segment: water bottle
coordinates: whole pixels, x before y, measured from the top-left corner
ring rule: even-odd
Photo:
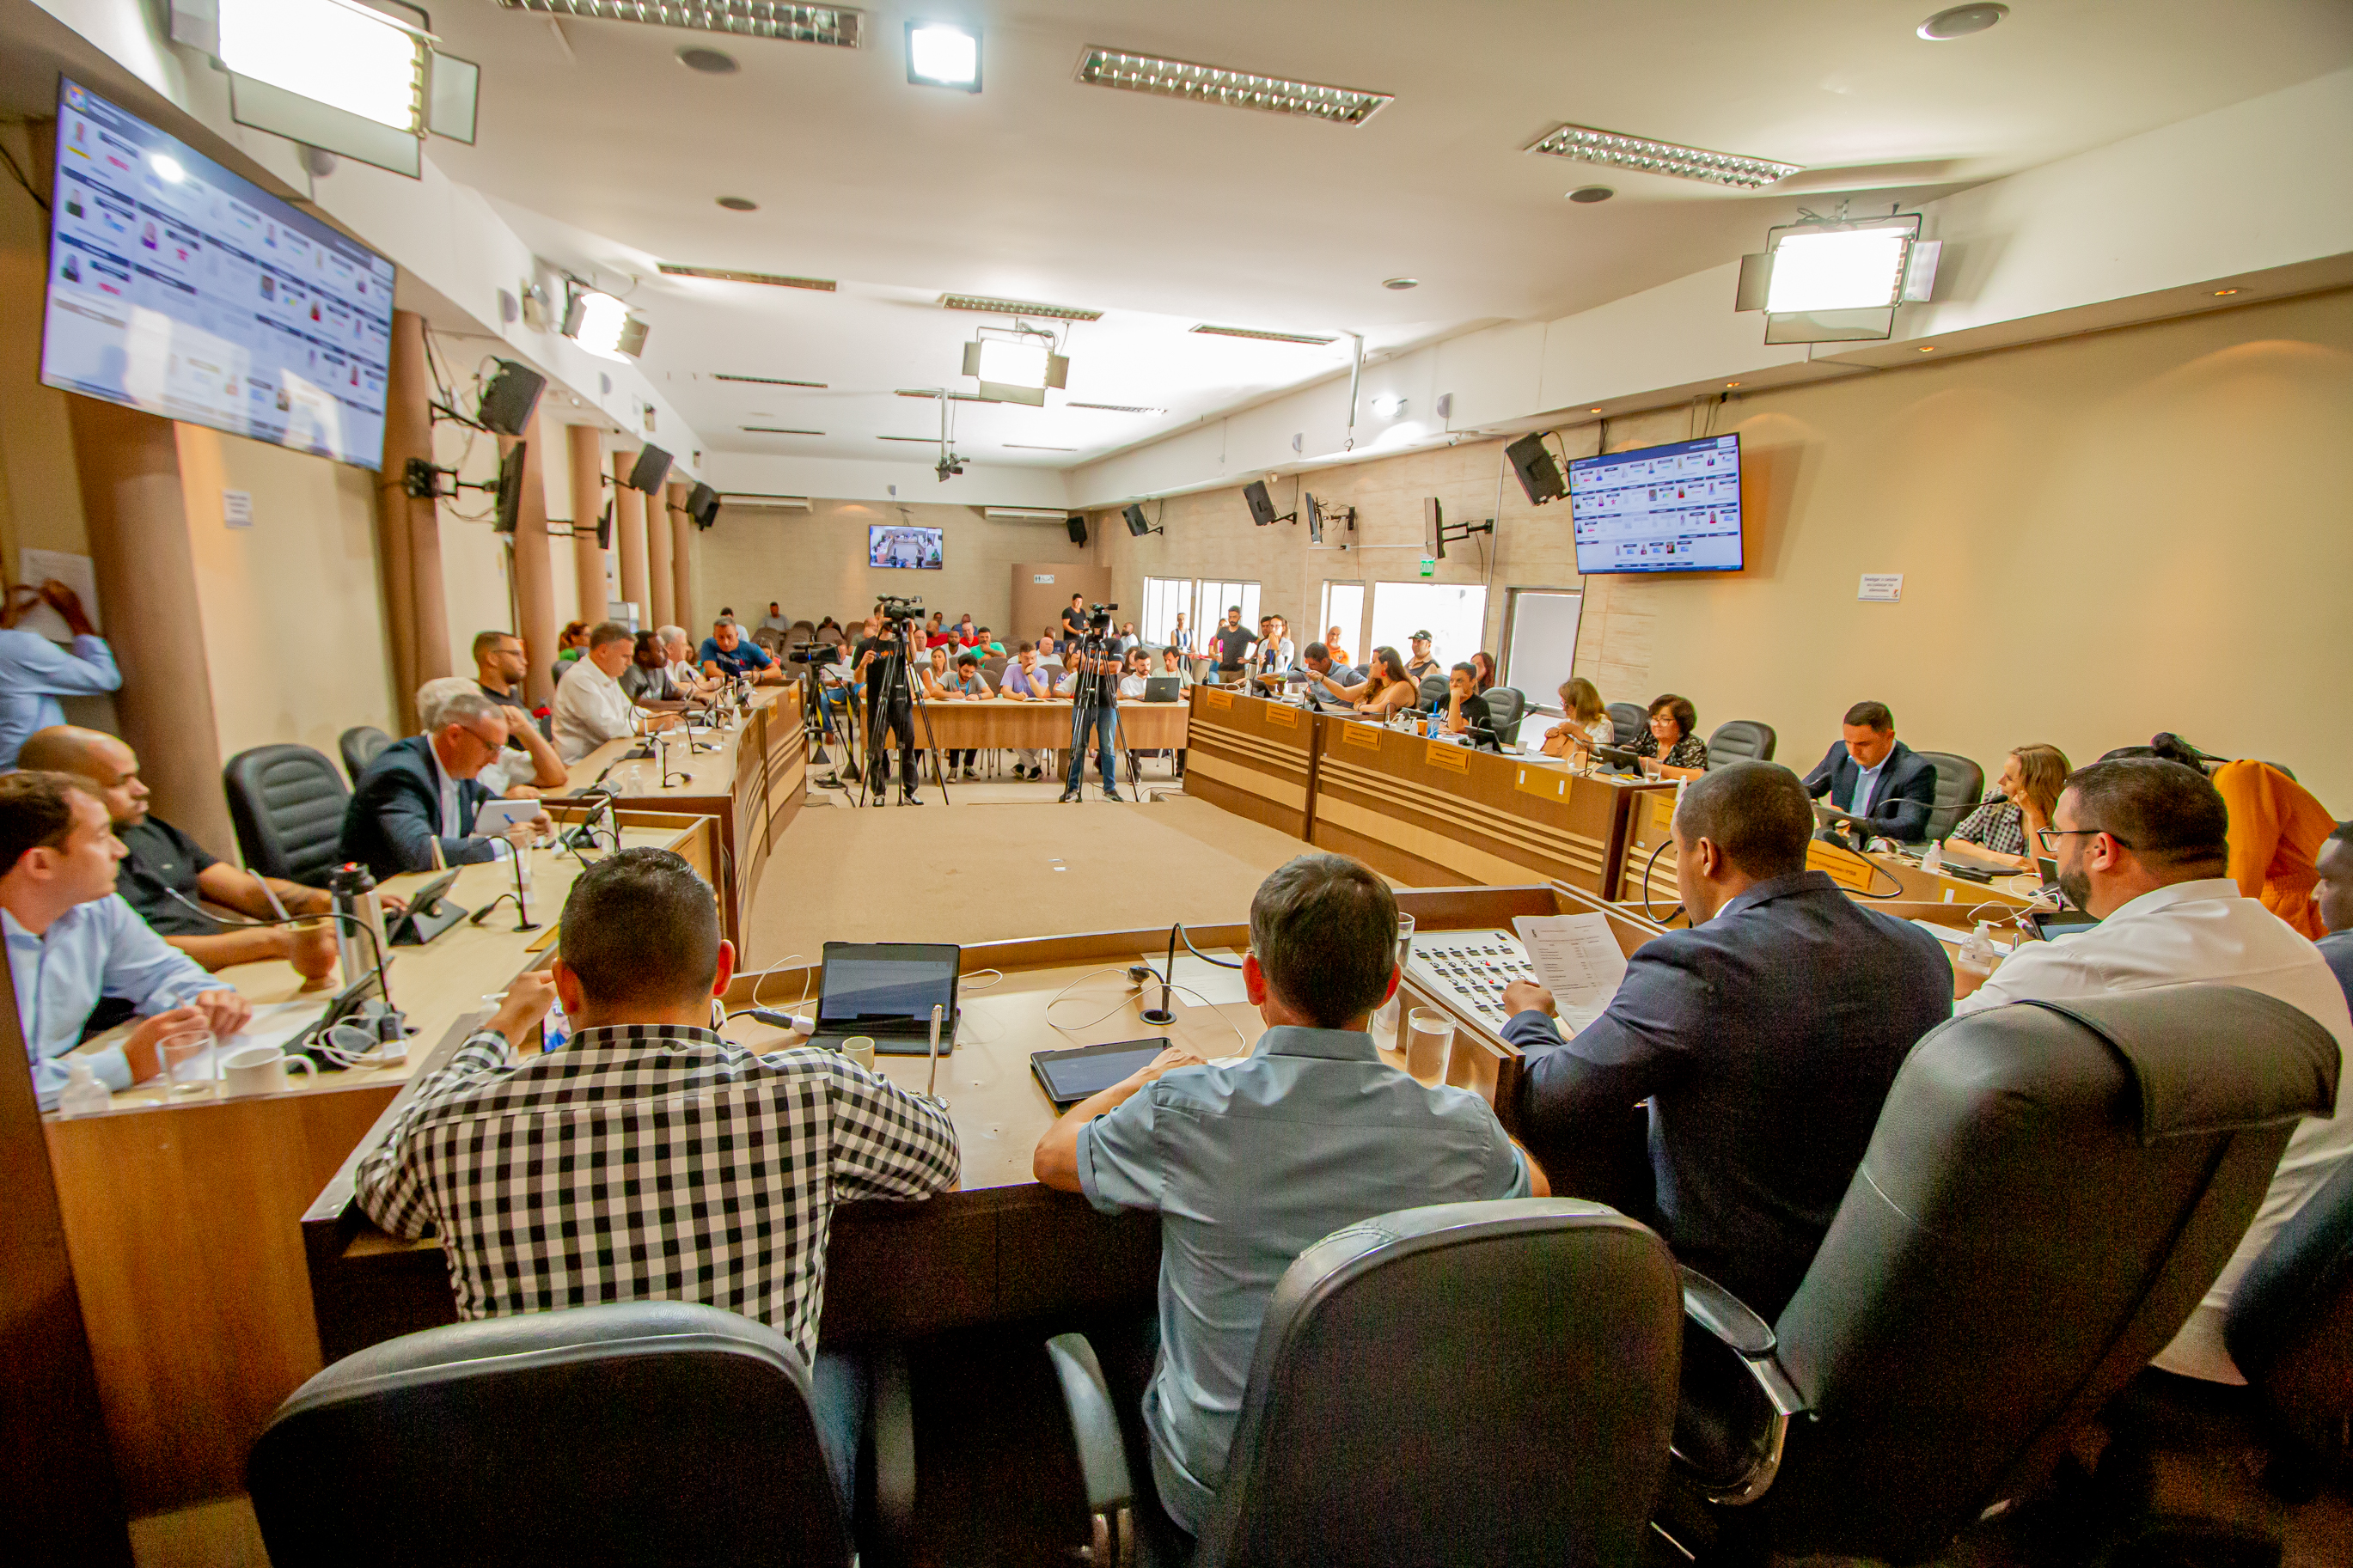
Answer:
[[[1988,922],[1979,920],[1968,939],[1961,945],[1956,967],[1961,973],[1971,976],[1980,983],[1989,976],[1995,965],[1997,955],[1991,940]]]
[[[1921,864],[1924,870],[1934,872],[1940,870],[1943,865],[1941,841],[1932,841],[1922,858]]]
[[[559,998],[552,999],[543,1020],[542,1054],[553,1054],[562,1049],[570,1037],[569,1023]]]
[[[70,1055],[65,1059],[69,1080],[59,1095],[57,1108],[60,1120],[103,1113],[111,1109],[111,1090],[96,1077],[94,1064],[87,1058]]]

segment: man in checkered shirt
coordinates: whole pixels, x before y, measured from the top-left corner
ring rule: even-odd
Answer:
[[[650,1297],[707,1303],[758,1320],[792,1340],[813,1368],[817,1401],[860,1399],[856,1373],[815,1355],[830,1213],[839,1201],[927,1198],[957,1180],[958,1141],[946,1111],[829,1050],[804,1047],[759,1056],[710,1030],[712,1001],[731,981],[734,952],[720,936],[713,891],[679,855],[643,847],[621,850],[585,870],[568,894],[552,975],[524,975],[490,1025],[423,1081],[382,1145],[363,1162],[356,1182],[360,1205],[384,1230],[406,1237],[441,1236],[462,1320]],[[576,1032],[560,1052],[516,1058],[512,1046],[535,1035],[551,996],[559,997]]]

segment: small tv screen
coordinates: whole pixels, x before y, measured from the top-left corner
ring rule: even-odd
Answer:
[[[1569,465],[1568,488],[1577,569],[1581,574],[1738,571],[1744,567],[1739,437],[1734,434],[1576,459]]]
[[[69,79],[60,79],[41,378],[46,385],[377,470],[382,462],[395,269],[392,263]]]
[[[870,564],[874,567],[937,570],[942,568],[944,533],[939,528],[870,524]]]
[[[1319,544],[1324,542],[1324,513],[1320,503],[1313,492],[1302,492],[1302,505],[1306,516],[1311,543]]]

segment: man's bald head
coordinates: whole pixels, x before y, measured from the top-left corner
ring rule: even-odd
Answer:
[[[20,768],[63,773],[89,780],[103,795],[114,826],[128,826],[144,821],[148,815],[148,790],[139,776],[139,763],[135,752],[118,737],[86,728],[60,724],[37,731],[25,741],[19,753]]]

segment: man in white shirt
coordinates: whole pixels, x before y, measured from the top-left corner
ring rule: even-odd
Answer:
[[[607,742],[638,733],[643,729],[659,728],[675,719],[675,714],[649,714],[638,710],[619,686],[618,677],[632,662],[635,636],[628,626],[609,620],[591,630],[588,652],[571,664],[556,691],[553,712],[554,737],[560,755],[567,764],[574,763]]]
[[[2073,773],[2058,801],[2042,850],[2056,857],[2060,887],[2070,900],[2102,923],[2049,943],[2023,942],[1982,985],[1955,1006],[1957,1015],[2027,999],[2060,1000],[2200,983],[2224,983],[2263,993],[2301,1009],[2331,1031],[2343,1056],[2353,1056],[2353,1020],[2343,991],[2315,945],[2238,889],[2227,875],[2229,814],[2221,796],[2201,773],[2171,761],[2143,757],[2104,761]],[[2333,1117],[2304,1119],[2291,1137],[2255,1220],[2190,1320],[2154,1363],[2169,1372],[2221,1383],[2244,1383],[2223,1345],[2222,1321],[2239,1279],[2281,1228],[2353,1153],[2353,1092],[2340,1091]]]

